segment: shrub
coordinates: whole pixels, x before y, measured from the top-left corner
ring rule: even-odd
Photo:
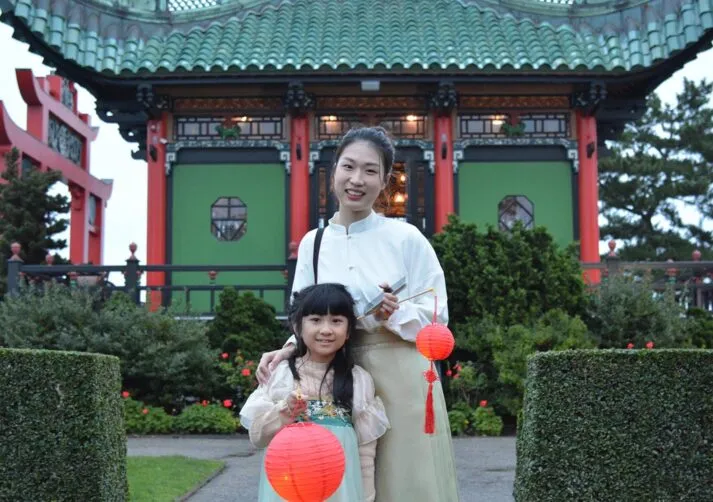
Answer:
[[[233,288],[226,288],[221,292],[214,319],[210,322],[207,334],[212,347],[223,352],[234,353],[239,350],[247,359],[258,360],[263,352],[273,350],[282,346],[287,338],[287,333],[281,324],[276,318],[276,311],[273,307],[250,292],[240,294]]]
[[[499,401],[514,417],[521,408],[526,375],[527,357],[535,352],[556,351],[577,348],[595,348],[595,343],[583,322],[578,318],[570,317],[560,310],[553,310],[548,312],[531,327],[517,325],[504,330],[496,330],[490,335],[494,364],[498,372],[498,381],[506,386],[498,391]]]
[[[257,388],[258,384],[255,372],[257,365],[255,361],[246,359],[239,350],[231,362],[226,362],[219,364],[225,376],[226,383],[233,393],[237,402],[236,408],[241,408],[251,393]],[[226,352],[222,355],[230,357]]]
[[[214,404],[209,404],[206,402],[187,407],[174,419],[174,430],[178,432],[187,433],[204,433],[231,434],[236,432],[239,424],[230,409]]]
[[[124,385],[137,399],[169,409],[181,405],[185,396],[204,396],[213,394],[221,378],[218,372],[216,353],[209,348],[205,333],[206,325],[198,320],[179,320],[170,312],[151,312],[146,308],[137,306],[122,293],[115,293],[103,309],[96,309],[96,295],[86,291],[48,283],[44,288],[26,290],[21,296],[6,298],[0,305],[0,345],[15,348],[66,350],[107,354],[117,356],[121,361],[121,369]]]
[[[432,238],[432,243],[444,270],[448,292],[450,320],[453,325],[465,323],[470,319],[491,319],[495,324],[507,327],[516,324],[531,324],[547,311],[558,307],[570,315],[583,314],[586,305],[584,285],[575,247],[560,249],[544,228],[528,230],[518,224],[509,235],[490,226],[482,233],[475,225],[462,222],[453,214],[443,231]]]
[[[450,410],[448,413],[449,422],[450,424],[451,434],[456,436],[460,436],[465,434],[469,426],[468,415],[464,412],[460,410]]]
[[[503,421],[495,412],[492,407],[487,404],[487,401],[483,401],[480,406],[476,408],[472,415],[472,421],[474,432],[480,435],[487,436],[499,436],[502,434],[503,426]]]
[[[0,409],[0,500],[35,500],[74,501],[78,500],[123,501],[129,497],[126,475],[126,441],[121,410],[119,360],[113,357],[68,352],[0,349],[0,394],[2,398]]]
[[[692,308],[687,312],[686,329],[687,339],[686,344],[691,347],[698,348],[713,349],[713,315],[708,311],[698,308]]]
[[[167,414],[163,408],[149,406],[141,402],[127,397],[124,401],[124,416],[126,432],[130,434],[160,434],[172,432],[173,427],[173,417]]]
[[[549,352],[536,354],[529,359],[523,419],[518,437],[515,497],[518,502],[586,500],[663,500],[700,501],[713,499],[713,401],[709,385],[713,378],[713,351],[701,350],[665,349],[661,350],[609,350]]]
[[[597,340],[600,348],[623,348],[630,342],[639,348],[649,341],[653,341],[657,347],[681,347],[685,340],[685,326],[684,311],[677,303],[672,291],[654,294],[650,281],[645,278],[636,278],[617,275],[601,283],[591,297],[586,320],[588,327]]]

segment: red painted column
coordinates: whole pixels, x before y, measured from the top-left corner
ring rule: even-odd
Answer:
[[[580,260],[584,262],[600,262],[599,245],[600,236],[598,218],[599,213],[598,202],[598,173],[596,120],[594,116],[585,115],[578,111],[576,116],[578,140],[579,174],[578,180],[579,204]],[[587,270],[584,274],[585,281],[591,284],[596,284],[600,282],[601,274],[599,270]]]
[[[147,264],[154,265],[166,265],[166,184],[165,163],[166,157],[165,144],[160,140],[166,138],[168,117],[165,113],[161,119],[149,121],[147,125],[147,149],[148,177],[147,196],[148,194],[147,215]],[[165,274],[161,272],[147,272],[147,286],[165,286]],[[161,291],[151,291],[150,300],[153,310],[161,305]],[[151,152],[152,147],[156,150],[155,160],[152,159]]]
[[[291,165],[290,180],[290,242],[299,243],[304,235],[309,231],[309,124],[307,116],[291,116],[291,144],[290,161]]]
[[[87,212],[88,198],[88,192],[82,187],[70,182],[69,189],[71,199],[70,208],[70,252],[69,254],[70,262],[76,265],[88,263],[87,248],[88,216]]]
[[[453,159],[453,137],[452,120],[450,115],[436,115],[434,117],[434,141],[435,171],[434,182],[435,200],[434,229],[437,234],[447,224],[449,215],[454,212],[454,182]],[[443,154],[445,146],[445,157]]]

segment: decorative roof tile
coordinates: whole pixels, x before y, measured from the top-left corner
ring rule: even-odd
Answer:
[[[34,37],[66,59],[94,72],[125,77],[155,73],[185,74],[258,72],[367,71],[524,72],[555,72],[622,73],[647,68],[669,58],[713,33],[713,0],[632,1],[625,17],[605,0],[595,1],[596,15],[563,1],[547,8],[541,0],[506,0],[494,7],[493,0],[229,0],[214,8],[209,0],[183,1],[182,6],[204,6],[199,17],[187,17],[186,12],[154,11],[136,10],[114,7],[124,0],[86,0],[81,4],[64,0],[0,0],[3,22],[27,27]],[[22,38],[22,30],[15,30],[15,37]]]

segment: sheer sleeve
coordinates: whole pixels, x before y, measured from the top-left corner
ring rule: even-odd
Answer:
[[[354,426],[358,439],[360,445],[374,441],[385,434],[390,427],[390,424],[383,403],[379,397],[375,395],[375,389],[373,380],[370,374],[365,370],[359,366],[355,366],[353,372],[354,382],[353,409],[352,418]]]
[[[408,296],[417,294],[432,288],[433,293],[428,293],[403,303],[399,307],[382,325],[405,340],[415,342],[416,336],[421,329],[433,321],[435,295],[437,295],[437,322],[447,325],[448,321],[447,294],[444,273],[436,254],[430,242],[415,228],[408,238],[408,247],[404,254],[408,276],[409,292]]]
[[[261,385],[251,394],[240,412],[241,425],[248,430],[251,443],[258,448],[265,448],[281,428],[294,421],[288,411],[286,399],[292,388],[293,380],[286,363],[282,363],[278,366],[267,384]]]

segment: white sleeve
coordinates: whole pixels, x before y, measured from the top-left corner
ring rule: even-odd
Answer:
[[[383,324],[386,328],[408,341],[415,341],[418,332],[433,321],[434,311],[434,304],[437,296],[437,309],[436,322],[447,325],[448,319],[447,294],[444,273],[437,256],[430,243],[416,228],[410,233],[404,256],[408,276],[409,292],[413,295],[429,289],[433,289],[433,293],[428,293],[400,304],[398,309]]]

